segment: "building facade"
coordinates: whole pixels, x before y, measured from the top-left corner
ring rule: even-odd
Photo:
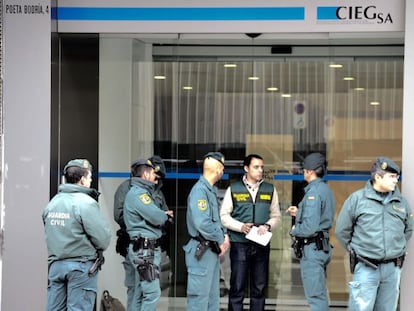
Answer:
[[[345,197],[365,182],[372,159],[381,155],[389,156],[403,167],[402,190],[410,202],[414,202],[410,187],[413,173],[410,118],[414,93],[410,86],[414,79],[414,26],[409,12],[414,13],[414,5],[402,0],[391,5],[386,1],[373,1],[369,4],[359,1],[317,1],[310,4],[305,1],[213,1],[206,6],[202,1],[125,1],[40,1],[34,5],[23,1],[4,1],[2,14],[2,238],[1,307],[5,310],[43,310],[46,302],[47,265],[41,212],[60,184],[62,167],[71,158],[89,158],[96,169],[93,185],[101,191],[100,203],[108,218],[112,219],[113,195],[117,186],[128,176],[130,161],[157,154],[166,160],[167,174],[163,189],[176,220],[171,232],[171,248],[164,254],[162,308],[180,308],[185,300],[185,266],[181,247],[186,242],[185,221],[186,195],[200,174],[200,160],[207,151],[220,150],[227,158],[224,180],[218,185],[221,194],[231,181],[242,176],[241,161],[246,154],[254,152],[265,156],[266,178],[276,184],[283,209],[301,199],[300,162],[308,152],[317,151],[325,153],[328,159],[328,182],[336,195],[338,212]],[[288,232],[291,218],[284,215],[282,225],[273,236],[267,305],[301,306],[305,304],[296,263],[292,256]],[[334,257],[327,274],[331,306],[346,309],[348,272],[346,254],[333,238]],[[122,259],[115,250],[115,233],[99,281],[100,292],[106,289],[125,302]],[[401,288],[401,310],[409,310],[412,269],[408,255]],[[228,270],[225,262],[223,279],[228,280]],[[119,229],[113,221],[113,232]],[[19,299],[23,292],[27,299]]]

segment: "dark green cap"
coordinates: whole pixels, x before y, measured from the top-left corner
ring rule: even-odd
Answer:
[[[73,167],[78,167],[88,169],[92,171],[92,166],[88,160],[86,159],[75,159],[71,160],[65,165],[64,170],[64,174],[66,174],[68,168]]]
[[[224,166],[224,163],[225,159],[223,154],[219,152],[211,152],[207,153],[204,157],[204,159],[208,158],[212,158],[218,161]]]
[[[303,165],[303,169],[311,170],[315,170],[320,167],[324,167],[326,164],[326,160],[324,156],[320,153],[310,153],[304,160]]]
[[[153,163],[148,159],[140,159],[133,161],[131,164],[131,168],[133,168],[137,166],[144,165],[154,168]]]
[[[374,164],[374,169],[380,169],[387,172],[399,174],[401,172],[399,167],[395,162],[390,159],[386,157],[381,157],[377,158]]]
[[[149,159],[152,163],[154,167],[155,173],[162,178],[164,178],[166,175],[166,168],[163,161],[161,157],[157,155],[154,155]]]

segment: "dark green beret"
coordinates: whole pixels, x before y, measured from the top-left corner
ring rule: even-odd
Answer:
[[[303,168],[309,170],[315,170],[320,167],[324,167],[326,164],[326,160],[324,156],[320,153],[311,153],[305,158],[303,164]]]
[[[398,165],[393,161],[390,159],[386,157],[380,157],[378,158],[377,158],[374,164],[374,169],[380,169],[387,172],[393,173],[400,174],[400,169]]]
[[[72,160],[71,160],[65,165],[64,170],[65,175],[66,173],[68,168],[73,167],[77,167],[84,168],[88,169],[92,171],[92,166],[88,160],[86,159],[74,159]]]
[[[224,167],[224,163],[225,159],[223,154],[219,152],[211,152],[207,153],[204,157],[204,159],[208,158],[212,158],[220,162]]]

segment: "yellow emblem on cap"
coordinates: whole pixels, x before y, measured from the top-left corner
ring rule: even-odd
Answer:
[[[207,204],[206,200],[198,200],[197,202],[197,206],[200,211],[205,211],[207,208]]]
[[[89,168],[89,162],[86,160],[84,160],[83,163],[83,168]]]
[[[313,196],[308,196],[308,200],[314,200],[316,198]]]
[[[386,170],[388,165],[387,166],[387,161],[386,163],[385,161],[381,163],[381,168],[382,170]]]
[[[150,204],[152,200],[151,200],[150,196],[146,193],[143,194],[139,196],[141,197],[139,197],[142,202],[147,205],[148,204]]]

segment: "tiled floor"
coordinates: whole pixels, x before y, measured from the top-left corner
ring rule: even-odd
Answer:
[[[269,278],[269,283],[266,302],[266,310],[291,311],[295,311],[310,310],[305,300],[301,281],[299,263],[292,256],[290,248],[283,250],[272,249],[270,261],[271,270],[271,274]],[[346,278],[344,265],[343,252],[333,256],[331,264],[333,271],[328,271],[328,277],[331,301],[330,304],[330,310],[334,311],[339,310],[347,310]],[[168,289],[165,289],[157,310],[181,311],[186,309],[186,297],[168,297]],[[227,259],[222,265],[223,275],[228,285],[230,267]],[[221,297],[221,310],[227,310],[227,297]],[[249,300],[245,298],[245,310],[249,310]]]
[[[306,301],[300,300],[288,301],[290,300],[280,300],[266,299],[266,305],[265,310],[290,311],[310,311],[309,307],[307,306]],[[162,297],[158,306],[157,310],[180,311],[186,310],[186,298],[172,298]],[[347,310],[347,306],[339,304],[340,305],[331,305],[330,308],[331,311],[343,311]],[[220,311],[227,310],[227,298],[221,298],[221,306]],[[248,300],[246,298],[245,305],[245,310],[249,310]]]

